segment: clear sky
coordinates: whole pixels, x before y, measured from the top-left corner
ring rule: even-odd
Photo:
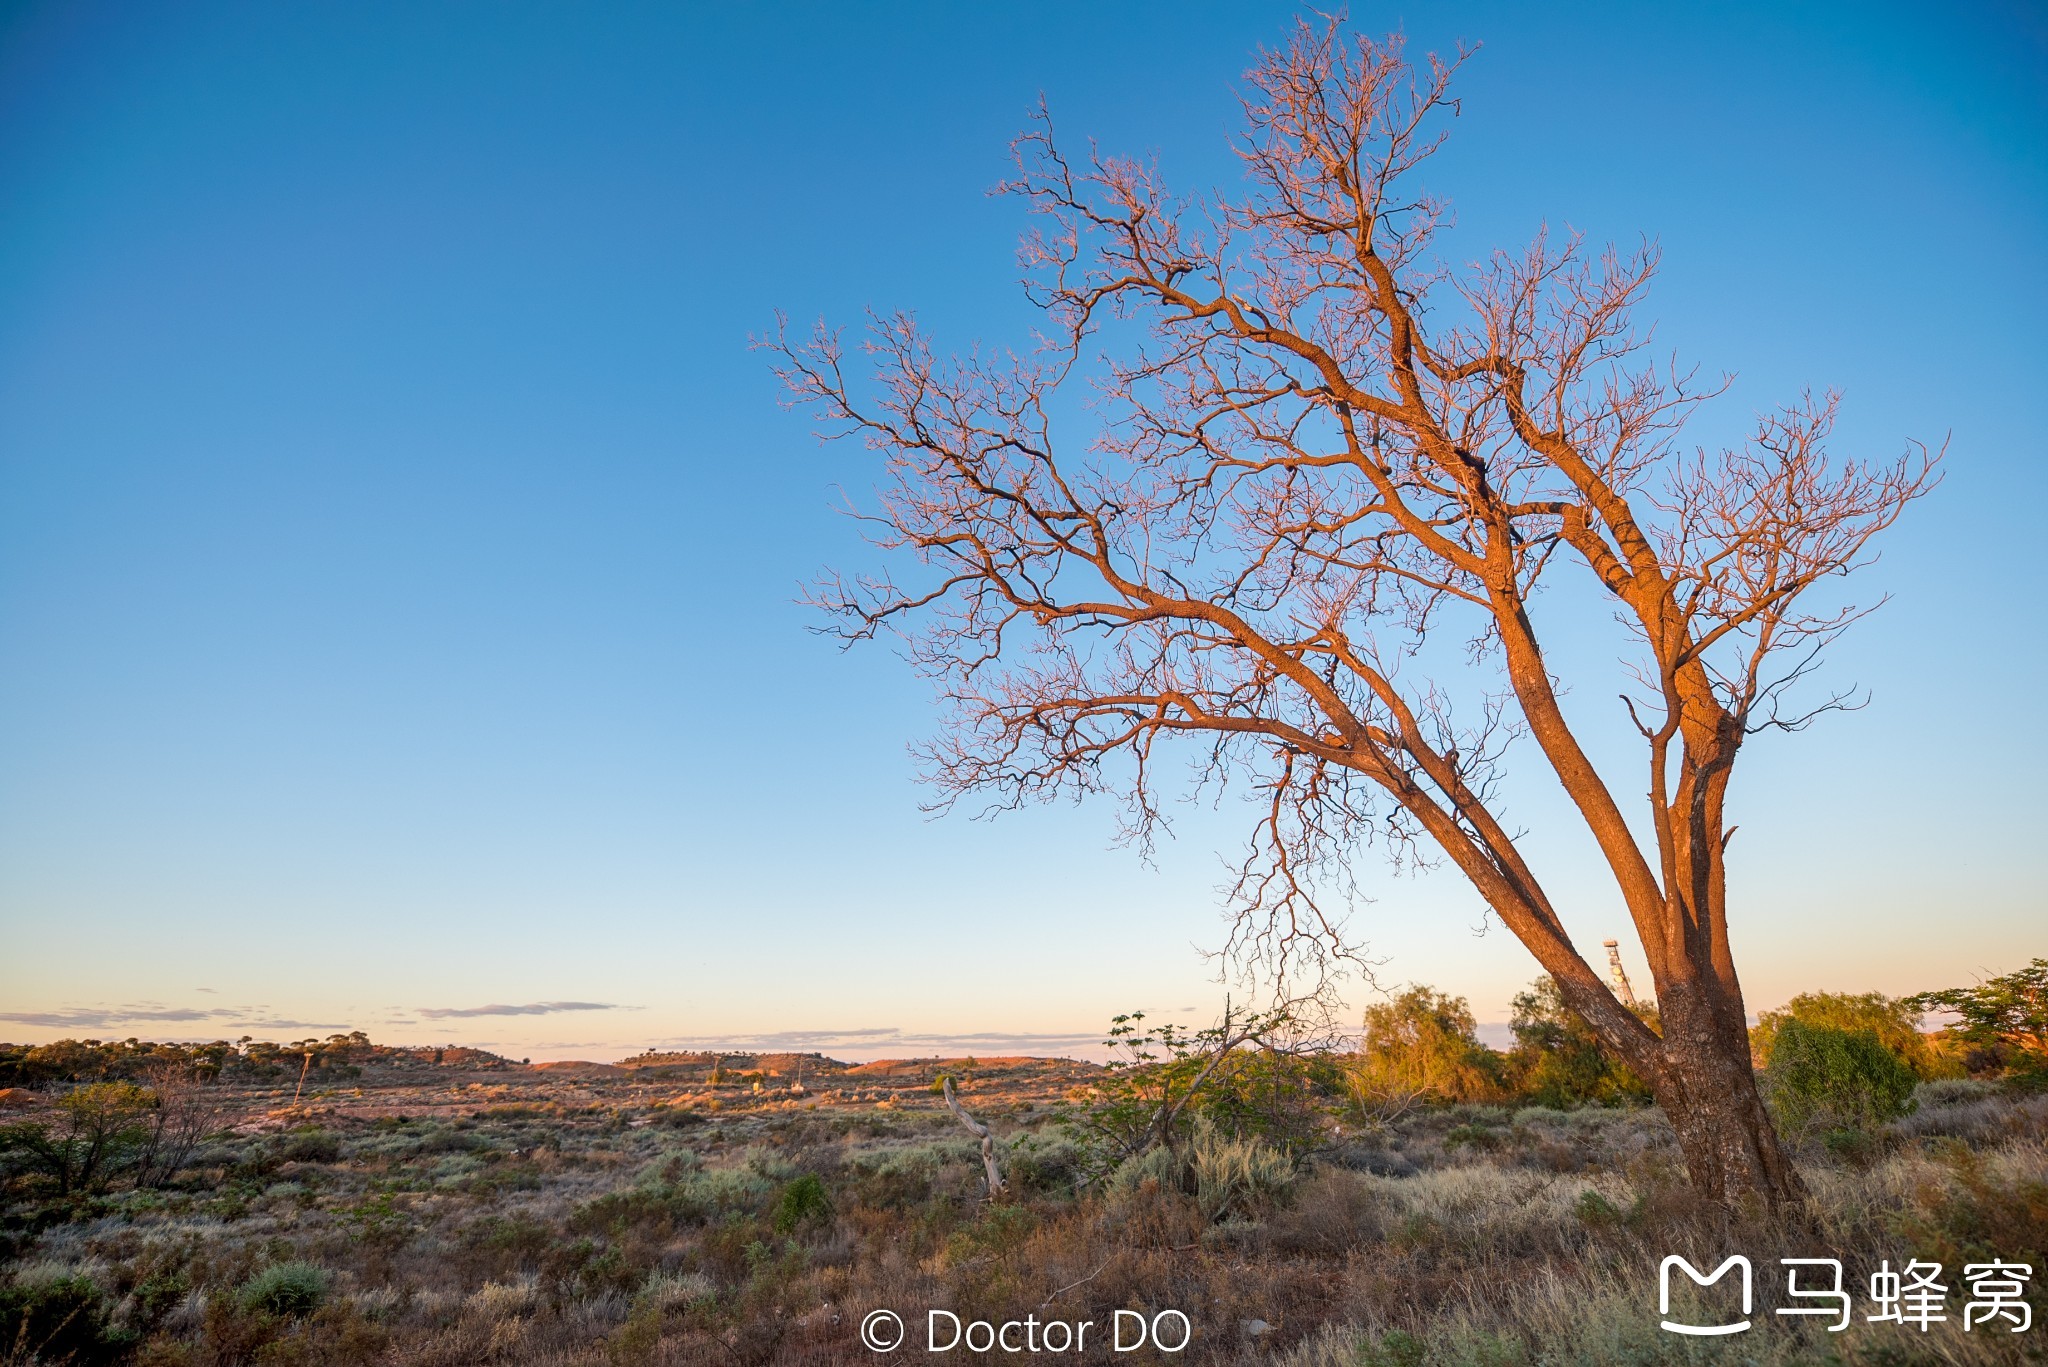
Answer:
[[[1151,868],[1112,844],[1108,807],[926,820],[905,746],[930,724],[923,687],[883,648],[839,654],[796,600],[803,580],[869,555],[832,501],[872,477],[855,449],[819,448],[747,343],[779,310],[854,322],[864,306],[911,307],[947,342],[1022,342],[1014,204],[985,196],[1041,90],[1066,133],[1145,152],[1189,190],[1227,178],[1236,75],[1298,12],[1288,5],[155,4],[126,0],[0,10],[0,1038],[292,1036],[358,1026],[387,1041],[467,1041],[535,1057],[607,1056],[686,1041],[789,1042],[847,1053],[1074,1049],[1133,1007],[1193,1020],[1221,998],[1198,949],[1219,944],[1218,863],[1243,833],[1235,813],[1193,814]],[[1837,650],[1831,678],[1871,689],[1868,709],[1747,751],[1735,798],[1734,932],[1753,1010],[1807,988],[1901,992],[1965,982],[2048,952],[2043,709],[2048,269],[2048,20],[2027,3],[1353,5],[1354,21],[1426,48],[1477,40],[1453,140],[1428,180],[1458,206],[1454,253],[1521,244],[1544,222],[1663,246],[1659,338],[1736,385],[1698,430],[1709,441],[1811,384],[1845,391],[1842,450],[1881,456],[1951,435],[1948,481],[1895,532],[1862,592],[1893,600]],[[1497,1022],[1535,965],[1451,877],[1374,875],[1357,923],[1390,984],[1433,982]],[[1535,782],[1516,787],[1516,813],[1583,945],[1625,930],[1585,841]],[[1604,687],[1573,702],[1605,726]]]

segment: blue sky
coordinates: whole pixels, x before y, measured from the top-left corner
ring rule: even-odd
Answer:
[[[1242,830],[1233,813],[1191,813],[1151,868],[1110,844],[1115,813],[1097,806],[927,821],[905,746],[930,724],[923,688],[885,649],[839,654],[796,600],[803,580],[869,555],[832,502],[871,478],[856,450],[818,447],[747,341],[773,321],[911,306],[948,343],[1020,342],[1029,319],[1014,284],[1015,205],[985,195],[1041,90],[1066,133],[1159,157],[1190,190],[1227,179],[1236,75],[1298,12],[1285,4],[1084,6],[174,5],[13,5],[0,20],[0,970],[0,1037],[268,1034],[360,1027],[380,1038],[477,1042],[532,1056],[608,1055],[681,1040],[777,1038],[855,1053],[1076,1046],[1123,1009],[1203,1015],[1221,995],[1197,949],[1222,941],[1215,883]],[[1901,992],[1965,981],[2044,953],[2042,505],[2048,469],[2034,409],[2048,357],[2048,23],[2033,6],[1355,5],[1354,21],[1428,49],[1476,39],[1453,140],[1428,179],[1457,205],[1454,257],[1522,243],[1544,222],[1663,247],[1659,339],[1735,384],[1695,433],[1710,442],[1808,385],[1845,391],[1842,449],[1875,456],[1950,436],[1948,481],[1897,530],[1860,592],[1893,600],[1837,650],[1831,677],[1871,689],[1868,709],[1748,751],[1736,795],[1735,935],[1753,1010],[1810,987]],[[1451,878],[1374,875],[1359,921],[1389,983],[1434,982],[1496,1021],[1535,966]],[[1624,930],[1585,844],[1535,781],[1515,807],[1583,944]]]

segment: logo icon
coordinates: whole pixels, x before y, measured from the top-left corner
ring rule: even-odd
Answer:
[[[1731,1255],[1710,1274],[1704,1275],[1679,1255],[1669,1255],[1660,1264],[1659,1281],[1660,1292],[1659,1305],[1663,1330],[1683,1335],[1716,1336],[1742,1332],[1751,1327],[1748,1317],[1752,1306],[1752,1269],[1749,1260],[1741,1255]],[[1736,1323],[1708,1326],[1689,1325],[1675,1322],[1668,1318],[1670,1311],[1671,1273],[1674,1267],[1681,1269],[1696,1285],[1704,1287],[1719,1281],[1731,1268],[1739,1267],[1741,1275],[1741,1309],[1745,1318]]]
[[[861,1322],[859,1333],[862,1343],[871,1350],[878,1353],[891,1351],[904,1341],[906,1331],[902,1320],[895,1312],[885,1309],[878,1309],[868,1313]]]

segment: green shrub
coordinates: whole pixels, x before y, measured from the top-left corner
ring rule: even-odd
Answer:
[[[1296,1024],[1286,1008],[1263,1013],[1228,1013],[1220,1023],[1190,1031],[1171,1023],[1146,1025],[1143,1011],[1115,1016],[1104,1043],[1112,1052],[1104,1072],[1090,1088],[1089,1103],[1068,1118],[1087,1151],[1083,1164],[1098,1176],[1161,1140],[1177,1145],[1199,1120],[1234,1135],[1257,1136],[1296,1152],[1312,1146],[1321,1127],[1317,1099],[1342,1085],[1341,1068],[1331,1060],[1309,1058],[1277,1044]]]
[[[616,1239],[636,1229],[657,1233],[663,1232],[679,1218],[688,1219],[693,1216],[675,1197],[673,1188],[656,1185],[608,1192],[577,1208],[568,1218],[567,1227],[576,1233],[605,1234]]]
[[[241,1298],[245,1306],[282,1317],[304,1317],[317,1310],[325,1298],[329,1279],[324,1269],[302,1262],[288,1262],[271,1266],[250,1279],[241,1289]]]
[[[772,1214],[773,1226],[778,1234],[787,1235],[808,1224],[822,1224],[831,1218],[832,1208],[826,1189],[817,1175],[806,1173],[787,1184],[778,1196]]]
[[[139,1325],[145,1329],[163,1319],[192,1289],[188,1275],[182,1269],[158,1272],[146,1278],[135,1287],[132,1293]]]
[[[1907,1001],[1889,998],[1879,992],[1854,995],[1822,992],[1799,994],[1778,1010],[1761,1013],[1758,1025],[1750,1032],[1752,1053],[1758,1067],[1768,1067],[1779,1031],[1790,1021],[1849,1032],[1870,1032],[1923,1080],[1951,1073],[1918,1028],[1918,1013]]]
[[[1502,1132],[1491,1128],[1482,1123],[1467,1123],[1454,1126],[1444,1135],[1444,1147],[1449,1150],[1464,1146],[1480,1151],[1491,1151],[1501,1147],[1506,1137]]]
[[[670,1128],[679,1129],[691,1128],[708,1123],[711,1117],[687,1106],[670,1105],[657,1110],[653,1117],[654,1123]]]
[[[1825,1131],[1866,1131],[1912,1112],[1918,1076],[1871,1031],[1847,1031],[1788,1019],[1779,1028],[1764,1079],[1766,1097],[1779,1123],[1797,1135]]]
[[[471,1222],[462,1229],[459,1237],[463,1247],[485,1254],[487,1263],[498,1268],[536,1268],[558,1237],[557,1227],[521,1212],[509,1216],[487,1215]],[[572,1216],[569,1227],[575,1229],[579,1222]]]
[[[1265,1046],[1235,1049],[1220,1061],[1189,1103],[1190,1121],[1199,1116],[1226,1134],[1243,1138],[1255,1137],[1294,1155],[1314,1146],[1320,1135],[1320,1098],[1343,1090],[1346,1070],[1328,1055],[1298,1055]]]
[[[329,1163],[338,1160],[341,1154],[340,1140],[333,1133],[316,1127],[303,1127],[280,1137],[275,1154],[282,1161]]]
[[[1930,1108],[1954,1106],[1982,1101],[1999,1093],[1997,1085],[1986,1080],[1969,1078],[1948,1078],[1924,1083],[1915,1091],[1917,1106]]]
[[[1590,1104],[1608,1106],[1648,1104],[1652,1099],[1649,1087],[1632,1070],[1611,1055],[1592,1030],[1565,1002],[1554,981],[1546,975],[1513,999],[1511,1027],[1517,1043],[1508,1060],[1517,1090],[1532,1102],[1548,1108],[1562,1110]]]
[[[1394,1329],[1388,1331],[1375,1342],[1360,1346],[1358,1361],[1365,1367],[1422,1367],[1430,1358],[1429,1346],[1426,1341],[1404,1330]]]
[[[1585,1225],[1593,1229],[1628,1227],[1636,1225],[1645,1209],[1645,1199],[1639,1196],[1630,1208],[1625,1210],[1596,1190],[1588,1189],[1581,1194],[1574,1206],[1574,1214]]]
[[[359,1201],[336,1212],[337,1221],[350,1230],[356,1240],[371,1248],[385,1252],[396,1251],[410,1241],[417,1227],[410,1213],[399,1205],[395,1193],[384,1191],[366,1195]]]
[[[1856,1167],[1867,1167],[1878,1157],[1881,1147],[1877,1139],[1867,1131],[1859,1128],[1849,1127],[1828,1130],[1821,1135],[1821,1143],[1828,1152]]]
[[[1390,1002],[1371,1006],[1364,1012],[1364,1036],[1351,1070],[1350,1085],[1360,1096],[1409,1095],[1447,1102],[1489,1100],[1503,1093],[1500,1057],[1477,1040],[1475,1022],[1467,1000],[1417,985]]]
[[[59,1195],[103,1192],[116,1176],[140,1162],[153,1136],[150,1121],[160,1101],[156,1092],[118,1080],[77,1087],[59,1099],[55,1124],[30,1120],[0,1127],[0,1155],[23,1167],[39,1171],[54,1181]]]
[[[1071,1195],[1083,1179],[1087,1155],[1083,1147],[1063,1138],[1037,1136],[1027,1133],[1018,1135],[1009,1142],[1003,1161],[1003,1169],[1007,1182],[1021,1192],[1054,1195]]]
[[[1137,1190],[1149,1181],[1163,1188],[1178,1190],[1183,1187],[1187,1174],[1187,1164],[1182,1154],[1164,1145],[1159,1145],[1127,1158],[1109,1174],[1104,1184],[1106,1190],[1113,1194],[1126,1194]]]
[[[728,1167],[693,1171],[671,1188],[671,1199],[679,1216],[686,1220],[699,1223],[736,1212],[757,1212],[773,1188],[771,1180],[749,1167]]]

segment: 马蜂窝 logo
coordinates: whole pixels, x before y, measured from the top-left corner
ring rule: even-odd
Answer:
[[[1682,1335],[1716,1336],[1740,1333],[1750,1328],[1753,1303],[1752,1264],[1737,1253],[1705,1274],[1681,1255],[1665,1256],[1659,1268],[1659,1309],[1662,1329]],[[1946,1322],[1949,1288],[1941,1279],[1944,1269],[1940,1263],[1915,1259],[1896,1272],[1887,1258],[1869,1278],[1870,1322],[1888,1322],[1928,1331],[1933,1324]],[[1964,1265],[1963,1278],[1968,1285],[1968,1299],[1963,1308],[1963,1330],[1970,1333],[2004,1320],[2001,1326],[2016,1334],[2032,1328],[2032,1309],[2023,1296],[2034,1271],[2030,1264],[1995,1260]],[[1853,1320],[1853,1300],[1845,1286],[1843,1263],[1837,1258],[1789,1257],[1777,1260],[1786,1270],[1785,1294],[1789,1303],[1773,1310],[1777,1316],[1832,1316],[1829,1333],[1845,1331]],[[1674,1269],[1700,1288],[1715,1286],[1733,1270],[1740,1276],[1730,1281],[1730,1291],[1739,1290],[1741,1319],[1728,1315],[1716,1323],[1687,1323],[1670,1319]]]

